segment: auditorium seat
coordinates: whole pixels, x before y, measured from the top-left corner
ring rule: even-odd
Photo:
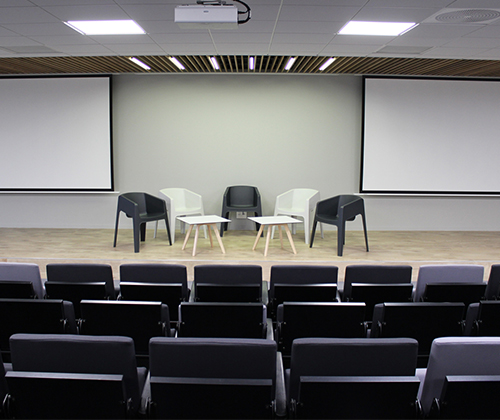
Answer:
[[[130,407],[133,413],[137,413],[140,407],[141,398],[147,375],[147,369],[143,367],[137,368],[134,343],[131,337],[109,336],[97,336],[38,334],[13,334],[10,339],[12,365],[13,371],[103,374],[118,374],[123,376],[126,393],[126,400],[130,398],[132,403]]]
[[[465,324],[465,330],[464,335],[473,336],[500,336],[500,301],[495,300],[493,301],[482,301],[470,304],[467,312]]]
[[[271,418],[277,415],[283,416],[285,412],[285,395],[283,373],[274,340],[249,339],[199,338],[152,338],[150,344],[150,363],[151,385],[150,416],[154,418]]]
[[[292,346],[290,368],[286,370],[287,403],[293,414],[297,413],[298,417],[313,418],[392,418],[407,417],[400,415],[410,413],[415,417],[417,407],[415,405],[419,382],[415,376],[418,348],[418,341],[408,338],[370,339],[366,338],[301,338],[294,341]],[[400,390],[404,391],[405,402],[396,399]],[[313,393],[301,394],[309,388]],[[381,399],[377,402],[373,399],[374,395]],[[380,389],[382,383],[386,390]],[[334,389],[334,394],[328,391]]]
[[[444,264],[440,265],[424,265],[419,268],[414,297],[415,302],[421,302],[427,284],[432,283],[483,283],[484,277],[484,268],[482,265],[466,264]]]
[[[40,272],[39,265],[32,263],[1,262],[0,263],[0,280],[7,281],[27,281],[31,282],[38,299],[43,299],[45,296],[45,292]]]
[[[486,294],[486,300],[496,300],[500,299],[500,264],[493,264],[490,269],[487,285]]]
[[[375,305],[371,331],[369,337],[374,338],[407,337],[416,339],[419,343],[419,355],[418,368],[426,366],[432,342],[435,338],[450,336],[461,336],[463,332],[463,323],[465,307],[463,303],[453,302],[436,303],[428,302],[412,302],[410,303],[385,303]]]
[[[33,282],[29,281],[21,281],[23,280],[14,281],[0,280],[0,298],[28,299],[37,299],[38,295],[35,291],[33,286]]]
[[[421,300],[425,302],[464,302],[466,309],[471,303],[475,303],[485,299],[487,283],[471,283],[461,282],[445,283],[437,282],[435,283],[428,283],[425,288]]]
[[[425,374],[425,378],[420,388],[419,394],[419,398],[424,414],[429,415],[430,413],[433,401],[441,396],[446,376],[453,375],[500,375],[500,337],[444,337],[435,339],[432,344],[429,360]],[[472,400],[467,401],[474,404]]]

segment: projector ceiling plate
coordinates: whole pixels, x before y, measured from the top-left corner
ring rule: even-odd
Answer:
[[[194,29],[233,29],[238,27],[238,8],[233,5],[181,5],[174,8],[174,22],[178,24],[181,28]]]

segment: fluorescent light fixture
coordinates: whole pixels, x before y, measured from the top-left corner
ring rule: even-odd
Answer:
[[[97,21],[72,21],[64,22],[71,28],[85,35],[116,35],[139,34],[145,34],[145,32],[134,20],[101,20]]]
[[[291,57],[288,61],[285,67],[286,72],[287,71],[290,70],[296,60],[297,57]]]
[[[251,56],[253,57],[249,57],[249,63],[248,61],[249,68],[250,70],[254,70],[255,68],[255,57]]]
[[[397,36],[417,26],[417,24],[413,22],[378,22],[356,21],[349,21],[339,32],[340,35],[364,35],[387,36]]]
[[[219,70],[219,65],[217,61],[216,57],[212,56],[211,58],[210,56],[210,60],[212,65],[215,70]]]
[[[130,60],[139,66],[146,70],[150,70],[151,68],[147,65],[138,59],[134,57],[129,57]]]
[[[333,58],[329,58],[324,64],[319,67],[319,71],[323,71],[331,65],[336,59],[336,57],[331,57]]]
[[[176,57],[169,57],[170,61],[176,65],[178,69],[183,70],[185,70],[185,68],[179,61]]]

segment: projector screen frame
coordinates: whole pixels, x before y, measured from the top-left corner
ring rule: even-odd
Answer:
[[[69,75],[26,75],[0,76],[0,81],[8,79],[27,80],[66,79],[107,79],[107,107],[108,111],[107,120],[107,129],[109,128],[107,135],[108,142],[104,146],[108,145],[109,155],[109,161],[106,168],[107,178],[108,185],[102,187],[76,188],[78,187],[59,188],[55,187],[39,188],[38,187],[32,188],[28,187],[24,188],[12,188],[0,186],[0,194],[22,194],[39,193],[43,194],[76,193],[86,193],[90,194],[95,193],[115,193],[114,168],[113,135],[113,96],[112,98],[113,90],[112,88],[113,82],[111,74],[93,74],[89,75],[85,74]]]
[[[455,190],[439,189],[434,190],[422,189],[407,189],[409,190],[402,189],[366,188],[365,185],[365,162],[366,135],[367,107],[367,80],[372,79],[397,80],[439,81],[468,82],[489,82],[500,83],[500,79],[496,78],[476,78],[437,76],[401,76],[379,75],[363,75],[362,92],[362,119],[361,142],[360,170],[359,189],[359,193],[368,196],[372,195],[377,196],[400,196],[431,197],[435,196],[448,197],[496,197],[500,196],[500,181],[498,189],[485,191],[477,189],[471,190]]]

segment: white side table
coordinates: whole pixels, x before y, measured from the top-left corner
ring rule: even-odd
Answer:
[[[260,228],[257,235],[253,248],[255,250],[263,231],[264,226],[268,226],[264,256],[267,256],[272,229],[273,226],[277,226],[279,230],[279,235],[281,244],[281,248],[283,248],[283,237],[281,227],[284,227],[291,246],[294,254],[297,254],[294,244],[293,240],[288,224],[301,223],[301,221],[291,217],[287,216],[266,216],[262,217],[248,217],[248,219],[260,224]]]
[[[200,226],[208,226],[208,230],[210,241],[211,247],[213,247],[213,241],[211,232],[210,227],[212,227],[214,231],[219,244],[223,254],[225,254],[225,249],[218,229],[216,224],[224,222],[230,222],[230,220],[219,216],[213,215],[205,215],[203,216],[187,216],[177,217],[178,220],[189,225],[189,227],[185,237],[182,249],[183,251],[185,249],[192,230],[195,225],[196,227],[192,256],[196,256],[196,251],[199,234]]]

